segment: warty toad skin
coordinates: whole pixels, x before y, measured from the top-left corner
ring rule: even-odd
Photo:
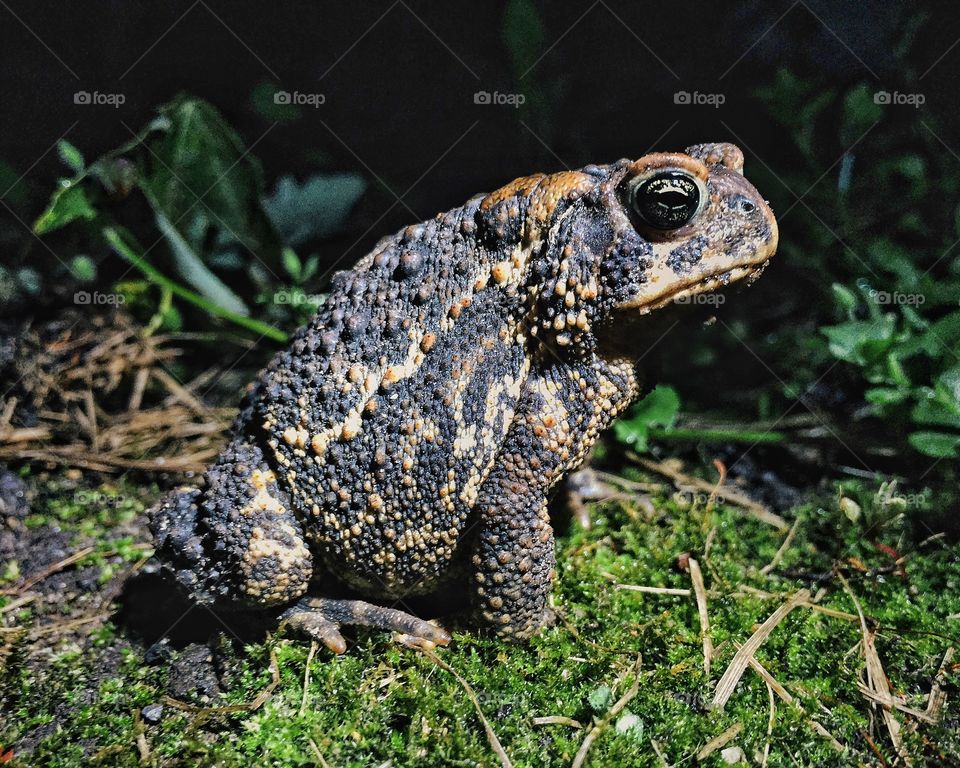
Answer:
[[[405,597],[456,589],[474,622],[512,640],[530,637],[550,618],[548,603],[555,566],[554,540],[546,505],[556,483],[585,460],[598,436],[639,394],[638,359],[646,352],[636,333],[652,313],[690,297],[757,277],[777,248],[778,228],[769,206],[742,174],[743,154],[731,144],[701,144],[679,153],[661,153],[566,172],[530,175],[382,240],[352,269],[335,275],[327,301],[253,384],[226,448],[206,473],[202,488],[178,488],[153,510],[151,520],[159,554],[177,583],[198,603],[284,609],[283,622],[343,652],[342,623],[390,628],[434,644],[450,641],[445,630],[393,607]],[[347,588],[356,599],[322,597],[325,583]]]

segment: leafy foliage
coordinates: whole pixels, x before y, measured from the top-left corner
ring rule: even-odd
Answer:
[[[910,446],[931,457],[957,457],[960,444],[960,392],[954,384],[960,362],[960,261],[953,249],[958,236],[960,175],[943,153],[934,117],[911,108],[885,106],[872,88],[860,83],[846,90],[823,88],[781,70],[775,83],[760,93],[773,119],[778,120],[808,169],[792,169],[770,184],[792,190],[807,190],[807,195],[788,200],[783,255],[796,268],[820,277],[822,301],[813,303],[813,317],[832,357],[845,365],[847,396],[860,396],[865,404],[860,419],[881,419],[888,427],[885,439],[897,444],[897,435],[907,434]],[[820,183],[807,179],[839,151],[839,158]],[[804,325],[783,335],[784,344],[800,348]],[[818,378],[830,367],[827,360],[810,374]]]
[[[313,176],[301,184],[291,177],[283,177],[272,195],[265,194],[262,170],[257,160],[213,106],[196,98],[181,97],[159,109],[157,117],[133,140],[87,165],[79,149],[61,140],[58,153],[75,175],[62,181],[33,227],[37,234],[46,235],[74,224],[86,224],[90,237],[106,242],[135,266],[161,291],[162,325],[179,326],[181,314],[169,300],[171,292],[215,317],[224,318],[257,333],[281,340],[286,335],[269,325],[294,328],[315,310],[315,303],[285,300],[290,291],[317,277],[319,261],[314,254],[303,259],[292,249],[338,234],[366,184],[355,174],[324,174]],[[153,245],[145,249],[122,223],[124,211],[115,206],[136,191],[144,197],[154,217]],[[262,303],[261,319],[252,319],[254,302]],[[120,285],[133,291],[132,299],[142,296],[136,285]],[[166,275],[172,269],[181,283]]]

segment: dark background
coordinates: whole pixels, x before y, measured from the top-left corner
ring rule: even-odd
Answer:
[[[269,178],[289,173],[301,176],[316,168],[356,170],[376,184],[351,224],[357,258],[380,236],[519,175],[641,155],[650,148],[678,149],[695,142],[727,140],[742,143],[750,172],[763,160],[775,171],[792,162],[788,147],[752,96],[783,65],[839,85],[863,80],[892,91],[904,78],[904,64],[893,53],[907,27],[926,17],[907,60],[921,74],[927,103],[952,129],[956,124],[959,20],[954,6],[897,2],[826,2],[819,0],[732,3],[534,2],[544,26],[543,39],[530,35],[528,52],[512,50],[503,38],[506,3],[384,2],[357,3],[129,2],[42,3],[6,0],[0,5],[0,49],[2,53],[0,157],[25,177],[21,185],[36,192],[36,212],[62,168],[51,146],[63,135],[92,158],[124,142],[150,118],[157,105],[186,90],[217,105],[262,160]],[[275,125],[251,109],[251,93],[262,83],[326,96],[322,107],[302,109],[300,119]],[[526,109],[473,104],[477,90],[526,93]],[[74,105],[77,90],[123,93],[127,100],[121,107]],[[673,94],[679,90],[723,93],[723,107],[675,105]],[[784,188],[763,189],[775,201],[792,199]],[[393,207],[369,233],[364,231],[393,203]],[[825,171],[838,156],[823,157]],[[958,162],[945,151],[944,162]]]

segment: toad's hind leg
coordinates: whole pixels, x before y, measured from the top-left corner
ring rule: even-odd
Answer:
[[[151,514],[151,523],[159,553],[177,580],[196,601],[207,604],[236,604],[253,607],[269,607],[291,602],[307,592],[313,572],[313,560],[286,492],[279,484],[259,447],[237,438],[221,454],[205,475],[205,490],[182,489],[170,494]]]
[[[281,627],[286,625],[324,643],[330,650],[338,654],[345,651],[346,644],[338,629],[342,625],[368,626],[398,632],[417,641],[438,645],[449,644],[451,637],[445,630],[421,619],[399,610],[376,605],[359,600],[306,597],[282,614]]]

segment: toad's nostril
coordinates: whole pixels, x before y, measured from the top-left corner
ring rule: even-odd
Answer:
[[[750,200],[742,196],[738,196],[736,204],[742,212],[747,213],[752,213],[756,208],[756,204]]]

